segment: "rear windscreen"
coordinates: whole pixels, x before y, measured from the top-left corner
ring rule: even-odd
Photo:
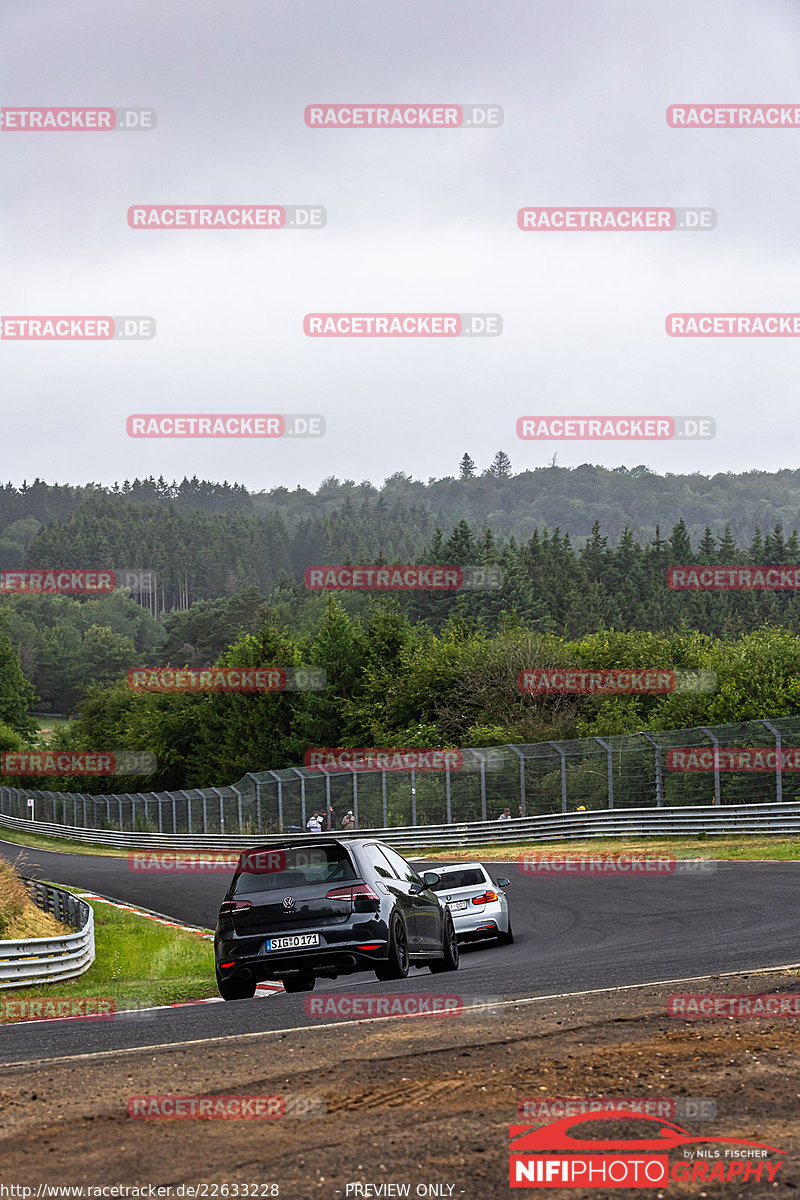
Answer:
[[[484,875],[479,869],[465,869],[459,871],[449,872],[442,874],[439,882],[433,886],[432,890],[439,892],[475,885],[484,886],[486,882]]]
[[[240,863],[239,871],[234,882],[233,894],[274,889],[284,889],[309,885],[352,880],[358,878],[345,848],[339,846],[305,847],[294,847],[284,850],[256,851],[243,853]]]

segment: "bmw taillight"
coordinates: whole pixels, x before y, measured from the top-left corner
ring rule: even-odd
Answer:
[[[243,900],[237,901],[233,900],[222,902],[219,912],[219,917],[230,916],[249,909],[253,907],[252,902]]]
[[[331,890],[326,893],[326,899],[344,901],[369,900],[379,901],[379,897],[366,883],[360,883],[355,885],[340,887]]]
[[[491,902],[495,902],[498,900],[498,896],[496,892],[488,889],[485,893],[472,898],[472,904],[482,904]]]

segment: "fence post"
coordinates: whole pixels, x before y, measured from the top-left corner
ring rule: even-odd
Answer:
[[[613,763],[612,750],[609,744],[600,737],[596,736],[592,739],[596,741],[607,751],[607,769],[608,791],[608,809],[613,811],[614,805],[613,774]]]
[[[154,797],[157,805],[158,817],[159,833],[163,833],[163,806],[160,798],[155,793],[151,793]]]
[[[487,813],[486,790],[486,763],[485,756],[477,750],[473,749],[473,753],[477,755],[480,761],[480,779],[481,801],[481,819],[485,822],[488,818]]]
[[[220,832],[223,835],[225,831],[224,826],[224,806],[223,797],[220,789],[212,788],[211,790],[218,796],[219,802]]]
[[[775,737],[776,757],[776,801],[780,803],[783,799],[782,792],[782,740],[780,732],[766,719],[762,719],[762,723],[766,726]]]
[[[416,816],[416,791],[415,784],[416,776],[415,769],[411,767],[411,793],[412,815],[412,826],[416,827],[417,823]]]
[[[550,741],[547,743],[555,748],[556,752],[560,755],[561,761],[561,781],[562,803],[562,813],[567,813],[567,797],[566,774],[566,756],[564,751],[556,741]]]
[[[719,757],[719,739],[706,727],[697,727],[709,737],[713,744],[714,748],[714,783],[715,795],[714,804],[718,806],[721,802],[720,780]]]
[[[351,767],[353,774],[353,804],[354,828],[358,829],[358,776],[355,767]]]
[[[202,790],[202,797],[203,821],[203,832],[205,835],[208,831],[208,816],[207,805],[208,797],[206,791]]]
[[[526,797],[525,774],[525,760],[521,751],[514,744],[507,744],[506,748],[511,749],[519,758],[519,773],[520,805],[521,811],[520,816],[526,817]]]
[[[297,774],[300,779],[301,809],[301,824],[304,832],[306,829],[307,807],[306,804],[306,776],[301,769],[291,768]]]
[[[237,797],[238,832],[241,834],[243,830],[242,796],[240,790],[232,784],[231,787]]]
[[[639,736],[643,737],[651,743],[655,750],[655,770],[656,792],[656,803],[657,807],[663,807],[663,780],[662,757],[662,748],[656,739],[649,734],[643,731],[639,731]]]
[[[450,763],[448,758],[445,763],[446,804],[446,816],[447,824],[452,824],[452,819],[451,790]]]
[[[283,833],[283,808],[282,785],[282,780],[273,769],[267,772],[277,780],[277,796],[278,818],[278,823],[279,831]]]
[[[187,807],[187,830],[190,834],[194,832],[192,825],[192,815],[191,798],[185,790],[181,790],[180,793],[186,801]]]
[[[388,826],[387,823],[388,819],[387,800],[386,771],[382,769],[381,773],[382,779],[382,807],[383,827],[385,830]]]
[[[173,792],[171,796],[172,810],[173,828],[172,833],[177,835],[177,818],[176,797]]]
[[[290,768],[300,778],[301,794],[301,823],[302,831],[306,832],[306,805],[305,782],[305,777],[300,769],[296,768]]]

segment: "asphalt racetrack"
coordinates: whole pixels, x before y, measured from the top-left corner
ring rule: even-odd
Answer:
[[[506,876],[512,881],[507,889],[516,942],[511,946],[482,945],[463,948],[459,972],[447,976],[447,993],[460,993],[465,1005],[486,1003],[497,998],[544,997],[777,966],[800,961],[800,862],[719,862],[713,872],[623,876],[522,874],[514,861],[488,863],[492,877]],[[195,1042],[234,1035],[321,1025],[304,1014],[305,995],[277,994],[239,1002],[183,1006],[120,1015],[109,1021],[56,1021],[4,1025],[0,1039],[0,1062],[7,1064],[138,1047]],[[125,859],[25,849],[24,873],[95,892],[168,915],[186,923],[213,928],[229,872],[133,872]],[[380,989],[382,993],[442,992],[442,979],[413,967],[407,980],[381,984],[367,973],[319,981],[315,993]],[[0,841],[0,853],[14,861],[23,847]]]

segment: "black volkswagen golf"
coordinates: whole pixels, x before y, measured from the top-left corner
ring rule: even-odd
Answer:
[[[279,980],[287,992],[311,991],[318,977],[329,978],[364,970],[374,971],[380,981],[407,977],[410,966],[428,966],[433,973],[458,969],[459,955],[452,917],[431,887],[440,881],[437,874],[428,871],[420,877],[405,859],[389,846],[375,839],[339,840],[333,837],[311,842],[286,842],[242,852],[221,908],[215,936],[215,963],[219,992],[226,1001],[253,997],[258,981]]]

